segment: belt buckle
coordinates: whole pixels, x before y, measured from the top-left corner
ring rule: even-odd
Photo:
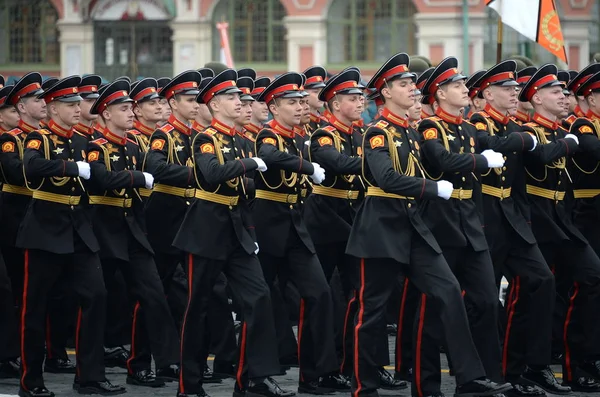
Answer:
[[[557,203],[559,201],[559,197],[560,197],[559,193],[561,192],[558,191],[554,191],[554,199]]]
[[[184,191],[184,197],[187,198],[191,198],[195,196],[195,189],[193,188],[185,188]]]
[[[462,186],[460,189],[459,187],[458,194],[458,198],[459,200],[463,200],[464,196],[464,192]]]
[[[288,194],[286,197],[286,203],[291,204],[295,203],[294,202],[294,200],[293,200],[295,196],[292,194]]]
[[[352,190],[348,190],[346,191],[347,197],[347,199],[352,199]]]
[[[78,204],[77,199],[79,198],[76,196],[67,196],[69,197],[68,201],[70,206],[73,206]]]
[[[504,191],[504,187],[500,187],[499,190],[500,188],[500,200],[503,200],[505,198]]]
[[[229,199],[229,205],[232,206],[236,205],[237,198],[233,196],[232,195]]]

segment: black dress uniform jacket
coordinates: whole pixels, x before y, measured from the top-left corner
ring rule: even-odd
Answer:
[[[74,253],[74,233],[78,234],[87,247],[93,252],[98,252],[99,248],[98,242],[93,232],[88,212],[81,203],[81,197],[84,192],[76,161],[85,161],[87,150],[87,140],[72,131],[65,130],[50,120],[49,129],[41,129],[28,134],[24,143],[25,147],[23,165],[30,186],[37,190],[34,194],[20,227],[17,239],[17,247],[29,249],[37,249],[58,254]],[[69,205],[53,202],[56,194],[69,201]]]
[[[243,176],[246,172],[255,170],[258,166],[254,160],[247,158],[240,158],[233,140],[240,140],[234,129],[213,120],[212,126],[208,128],[202,133],[197,134],[193,141],[194,165],[194,179],[199,196],[205,192],[209,196],[214,194],[230,198],[229,205],[202,199],[196,200],[190,205],[173,244],[177,248],[189,253],[206,258],[218,260],[227,260],[235,249],[240,246],[250,255],[256,250],[255,240],[252,236],[251,225],[247,224],[246,211],[240,208],[240,192],[245,189]]]
[[[360,258],[390,258],[402,263],[410,263],[411,238],[414,233],[418,233],[433,250],[440,255],[441,249],[430,230],[426,226],[419,213],[418,202],[424,199],[436,199],[438,191],[436,182],[424,178],[420,155],[420,146],[415,137],[415,132],[408,126],[408,121],[385,109],[365,133],[363,145],[363,175],[366,186],[382,189],[387,194],[398,195],[409,198],[396,200],[368,195],[358,211],[348,242],[347,253]]]
[[[305,206],[305,221],[312,238],[322,244],[334,242],[346,242],[350,234],[350,229],[356,214],[356,208],[350,198],[354,199],[358,198],[362,163],[361,158],[357,156],[357,149],[353,140],[353,128],[342,123],[331,116],[330,120],[332,124],[316,130],[311,137],[309,159],[321,165],[325,170],[326,179],[316,189],[321,187],[332,188],[341,193],[348,193],[347,200],[314,193],[307,199]]]
[[[580,232],[573,224],[571,215],[567,209],[565,198],[569,186],[568,173],[566,169],[567,159],[577,151],[578,146],[574,139],[564,139],[567,132],[558,125],[538,114],[534,114],[532,122],[522,125],[523,130],[535,134],[538,140],[538,147],[531,152],[526,153],[524,160],[527,177],[527,191],[531,210],[532,228],[538,243],[558,243],[563,240],[574,239],[587,244],[587,241]],[[556,196],[554,200],[543,196],[551,193]]]
[[[145,179],[143,173],[139,170],[142,157],[138,145],[125,137],[120,137],[106,128],[104,137],[90,142],[88,146],[88,160],[90,164],[92,176],[89,185],[89,199],[92,216],[97,221],[93,223],[95,233],[102,247],[100,254],[101,258],[112,258],[129,261],[129,242],[128,235],[131,234],[148,252],[153,253],[143,228],[143,215],[141,198],[137,189],[145,186]],[[124,205],[113,205],[120,203]]]
[[[252,204],[253,215],[256,226],[256,232],[261,251],[276,256],[284,256],[288,239],[294,237],[289,233],[294,228],[302,242],[311,253],[315,253],[314,246],[302,218],[301,208],[298,204],[300,192],[298,184],[303,174],[310,175],[314,174],[314,167],[310,162],[302,158],[302,149],[297,147],[293,131],[289,130],[274,120],[271,124],[271,128],[265,128],[258,135],[255,143],[257,156],[264,160],[268,168],[266,172],[258,172],[255,178],[257,197],[260,190],[296,197],[296,201],[287,203],[261,199],[255,199]]]

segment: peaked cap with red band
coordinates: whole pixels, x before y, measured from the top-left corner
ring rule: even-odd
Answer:
[[[486,70],[479,70],[470,75],[466,82],[466,85],[469,90],[469,97],[474,98],[478,95],[481,99],[481,92],[480,87],[481,77],[486,74]]]
[[[304,97],[300,90],[303,82],[303,78],[301,74],[294,72],[288,72],[279,76],[271,82],[267,88],[261,93],[257,99],[257,101],[263,101],[267,103],[276,98],[300,98]]]
[[[308,68],[302,73],[306,76],[306,80],[304,84],[304,88],[308,88],[310,89],[317,88],[321,88],[325,87],[325,81],[327,78],[327,73],[326,69],[321,66],[314,65]]]
[[[551,64],[547,64],[542,66],[532,75],[519,94],[519,100],[522,102],[529,102],[538,90],[545,88],[556,86],[561,86],[564,84],[557,78],[558,70],[557,65]]]
[[[256,80],[257,75],[255,70],[251,68],[242,68],[238,70],[237,69],[237,73],[238,79],[242,77],[249,77],[253,80]]]
[[[255,79],[254,84],[254,88],[251,93],[252,97],[253,96],[256,100],[260,94],[268,87],[271,82],[271,79],[267,77],[262,76]]]
[[[517,72],[517,83],[519,83],[519,86],[523,87],[536,72],[538,68],[534,66],[529,66],[524,68]]]
[[[55,101],[66,102],[68,103],[73,102],[78,102],[82,100],[82,98],[79,94],[78,87],[81,82],[81,76],[69,76],[57,82],[50,88],[38,97],[48,103]]]
[[[89,75],[82,77],[82,80],[78,88],[80,96],[85,99],[97,99],[99,96],[99,88],[102,83],[102,78],[97,75]]]
[[[433,97],[440,86],[453,82],[467,79],[467,77],[461,74],[457,68],[458,66],[458,60],[454,57],[448,57],[442,60],[427,79],[422,89],[422,92]]]
[[[105,110],[108,106],[125,102],[133,102],[129,95],[130,84],[125,80],[117,80],[105,87],[100,94],[99,98],[96,99],[90,110],[90,114],[99,114]]]
[[[592,63],[580,71],[569,83],[567,89],[573,93],[578,96],[583,96],[583,85],[586,84],[587,80],[591,78],[595,74],[600,72],[600,63]]]
[[[148,101],[160,98],[158,91],[158,85],[156,79],[152,78],[145,78],[132,84],[129,96],[137,103]]]
[[[252,90],[253,92],[254,86],[254,81],[251,77],[247,76],[241,76],[243,77],[238,77],[236,85],[242,91],[240,95],[240,100],[245,101],[256,101],[251,95]]]
[[[600,91],[600,72],[595,74],[588,78],[578,90],[577,95],[586,97],[595,92]]]
[[[566,96],[572,94],[566,88],[570,80],[570,75],[569,71],[565,70],[559,70],[557,75],[558,79],[562,84],[563,82],[564,88],[563,92]]]
[[[165,97],[167,100],[178,94],[183,95],[198,95],[200,91],[199,89],[199,85],[202,79],[202,75],[196,70],[189,70],[181,73],[166,84],[160,91],[159,95]]]
[[[10,105],[16,105],[19,100],[27,97],[38,96],[43,93],[43,89],[41,87],[42,81],[42,77],[40,73],[36,72],[30,72],[17,81],[12,90],[9,94],[5,102]]]
[[[318,99],[321,101],[327,102],[339,94],[347,95],[358,94],[363,95],[363,90],[360,84],[360,71],[356,68],[349,68],[332,77],[327,81],[326,85],[319,94]]]
[[[207,104],[214,96],[223,94],[238,93],[243,93],[237,86],[237,72],[232,69],[226,69],[210,80],[200,91],[196,98],[197,102]]]
[[[11,106],[6,101],[7,98],[14,86],[12,85],[7,85],[0,89],[0,109],[2,109]]]
[[[60,80],[59,78],[51,77],[50,77],[43,81],[43,82],[41,86],[42,90],[46,91],[47,90],[49,89]]]
[[[395,78],[410,78],[416,81],[416,75],[410,71],[408,66],[411,58],[405,53],[400,53],[393,56],[385,62],[383,66],[376,72],[367,85],[367,88],[374,89],[378,91],[385,87],[385,83]]]
[[[481,78],[479,82],[480,90],[484,90],[490,86],[494,85],[499,86],[518,86],[516,79],[517,74],[516,73],[517,63],[513,60],[505,60],[487,70],[485,74]]]

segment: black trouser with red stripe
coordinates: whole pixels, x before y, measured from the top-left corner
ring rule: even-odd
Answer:
[[[116,269],[112,275],[105,275],[104,280],[107,291],[106,314],[106,324],[104,336],[104,340],[105,346],[111,348],[120,347],[131,343],[132,313],[136,302],[131,302],[127,290],[125,281],[120,270]]]
[[[208,319],[210,339],[209,352],[215,355],[214,363],[234,364],[238,357],[238,350],[236,337],[234,323],[229,302],[229,296],[227,291],[228,283],[227,277],[222,273],[220,273],[213,287],[208,309]],[[234,298],[238,294],[234,291]],[[237,298],[238,302],[241,299]]]
[[[277,274],[283,274],[287,280],[296,286],[301,296],[300,313],[298,327],[298,353],[300,372],[300,382],[307,382],[316,380],[322,376],[338,370],[338,364],[335,350],[333,324],[333,307],[330,289],[317,256],[309,251],[300,240],[298,236],[291,235],[284,257],[278,257],[268,254],[261,250],[259,256],[265,279],[269,285],[273,283]]]
[[[297,360],[298,348],[298,344],[292,328],[293,327],[290,314],[283,294],[281,290],[281,286],[279,280],[277,280],[269,285],[270,289],[277,341],[280,362]]]
[[[570,281],[572,287],[568,296],[568,306],[563,325],[564,352],[563,365],[563,380],[571,382],[583,375],[577,373],[577,364],[585,360],[597,360],[600,356],[600,321],[598,317],[600,310],[600,259],[589,245],[567,240],[555,243],[541,244],[540,248],[547,262],[555,266],[559,275]]]
[[[135,302],[133,314],[131,350],[127,365],[129,374],[145,369],[150,369],[150,363],[151,359],[148,352],[152,352],[157,368],[162,368],[178,363],[178,335],[173,322],[165,320],[172,318],[153,257],[134,237],[129,236],[129,261],[113,258],[102,258],[102,270],[105,278],[113,277],[116,270],[120,270],[124,278],[131,301]]]
[[[457,384],[463,384],[486,375],[472,339],[459,284],[442,255],[437,253],[419,236],[414,236],[411,245],[411,256],[409,264],[402,264],[392,259],[375,258],[361,260],[360,271],[360,288],[358,292],[359,311],[355,323],[354,361],[355,369],[352,381],[352,393],[354,397],[370,395],[376,395],[376,390],[379,386],[379,377],[377,371],[377,339],[380,334],[386,305],[400,272],[404,272],[414,285],[427,296],[427,300],[440,310],[444,338],[447,342],[448,352],[452,358],[455,371]],[[415,366],[421,365],[415,359]]]
[[[19,355],[18,322],[18,314],[14,304],[14,300],[11,285],[11,281],[8,276],[3,258],[0,254],[0,361],[16,359]]]
[[[451,269],[458,281],[463,292],[463,298],[471,332],[478,353],[485,370],[487,377],[495,381],[501,381],[501,350],[497,326],[497,313],[498,291],[496,286],[493,267],[488,250],[475,252],[471,246],[461,248],[443,248],[443,254]],[[446,345],[439,332],[441,326],[437,304],[423,295],[420,300],[415,327],[415,338],[417,342],[414,347],[414,381],[412,385],[412,392],[414,396],[422,397],[426,395],[432,395],[439,394],[441,390],[441,367],[439,346]]]
[[[103,281],[101,265],[97,254],[90,252],[78,236],[75,236],[75,252],[71,254],[58,254],[37,250],[25,250],[23,304],[21,318],[21,352],[22,366],[21,387],[26,390],[44,386],[42,374],[42,364],[44,359],[45,325],[47,302],[50,291],[60,276],[65,273],[70,276],[71,284],[76,296],[79,307],[76,323],[76,352],[77,374],[81,382],[100,381],[105,380],[103,356],[103,340],[106,292]]]
[[[555,299],[555,285],[554,278],[537,244],[528,244],[523,240],[506,224],[494,225],[498,238],[487,238],[493,263],[496,270],[505,276],[511,285],[505,304],[506,312],[506,323],[502,351],[502,374],[507,380],[511,380],[521,375],[527,365],[541,366],[550,364],[551,352],[552,319]],[[505,233],[497,233],[502,227]]]
[[[261,270],[257,255],[248,255],[239,245],[225,261],[206,258],[188,254],[186,264],[188,279],[188,299],[181,336],[181,368],[179,386],[179,392],[192,395],[200,392],[204,367],[208,355],[210,327],[208,323],[208,309],[214,285],[221,271],[225,274],[231,287],[239,298],[239,305],[242,309],[243,320],[239,343],[240,349],[236,381],[239,388],[245,389],[247,379],[260,378],[278,374],[280,369],[274,340],[276,340],[269,291]]]
[[[413,356],[414,336],[414,325],[418,306],[420,301],[421,295],[417,288],[406,277],[402,277],[401,287],[401,296],[398,314],[397,331],[395,345],[395,372],[402,378],[407,378],[410,369],[414,366]]]

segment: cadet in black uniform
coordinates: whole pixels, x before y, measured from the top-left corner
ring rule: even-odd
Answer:
[[[126,132],[133,124],[132,100],[128,95],[129,85],[126,81],[120,80],[112,83],[102,92],[91,109],[91,113],[100,115],[105,124],[104,137],[90,142],[88,146],[88,161],[92,169],[92,177],[89,184],[89,201],[94,229],[100,243],[101,250],[100,254],[104,276],[109,279],[118,268],[124,277],[131,300],[135,303],[132,328],[131,355],[127,363],[128,374],[127,382],[135,385],[156,387],[164,384],[163,380],[176,380],[179,374],[177,364],[178,360],[177,333],[173,322],[165,321],[171,316],[153,257],[154,253],[146,237],[143,220],[143,204],[137,188],[143,187],[152,188],[153,176],[140,170],[143,159],[137,143],[128,139]],[[156,377],[150,368],[150,359],[140,352],[149,345],[156,363]]]
[[[207,396],[202,387],[203,367],[208,354],[207,310],[214,283],[220,272],[224,272],[232,288],[239,298],[243,313],[243,322],[240,338],[240,351],[234,396],[243,396],[246,392],[266,396],[290,396],[289,392],[284,391],[268,376],[280,373],[274,342],[275,335],[269,293],[256,254],[258,248],[247,210],[241,207],[247,203],[239,198],[247,188],[244,176],[248,171],[267,168],[260,158],[242,158],[234,142],[239,139],[234,129],[234,121],[240,114],[239,90],[236,86],[237,72],[228,68],[210,81],[200,92],[201,100],[209,106],[213,114],[212,126],[196,135],[193,142],[193,176],[196,186],[196,200],[189,208],[173,243],[175,247],[186,253],[186,265],[189,282],[188,300],[181,337],[181,375],[179,381],[178,396]]]
[[[74,132],[73,127],[79,120],[81,98],[78,94],[77,87],[81,80],[77,75],[60,80],[47,92],[43,93],[42,98],[47,103],[51,116],[48,128],[28,133],[24,141],[23,165],[29,188],[34,189],[32,199],[19,229],[16,242],[18,247],[25,249],[24,260],[24,286],[22,316],[22,346],[21,350],[22,368],[19,396],[55,396],[45,387],[41,372],[44,347],[44,322],[46,311],[46,299],[55,282],[66,273],[71,277],[71,284],[77,296],[79,308],[77,317],[76,340],[76,352],[77,372],[73,386],[81,394],[120,394],[125,392],[124,388],[113,385],[105,378],[103,360],[103,337],[106,295],[98,252],[100,248],[93,231],[88,212],[80,204],[84,190],[81,179],[90,179],[90,166],[85,161],[87,140]]]
[[[95,100],[99,97],[98,88],[101,84],[102,80],[100,76],[96,75],[88,75],[83,77],[79,87],[78,88],[79,94],[82,98],[81,107],[81,117],[79,123],[74,126],[75,131],[85,136],[90,140],[98,138],[98,134],[94,130],[93,125],[98,118],[98,115],[94,115],[90,113],[91,108]]]
[[[301,122],[302,106],[298,100],[303,97],[299,89],[303,82],[303,77],[297,73],[286,73],[274,80],[258,99],[266,102],[274,118],[269,127],[262,130],[257,136],[255,153],[271,168],[265,172],[261,172],[255,177],[256,197],[252,206],[258,243],[261,247],[259,255],[267,283],[271,286],[278,274],[296,286],[301,298],[298,340],[300,375],[298,391],[302,393],[321,394],[332,390],[319,385],[319,378],[337,369],[333,330],[333,311],[330,290],[302,217],[300,190],[298,184],[304,175],[309,175],[315,184],[322,182],[325,175],[323,168],[302,158],[302,150],[295,141],[293,128]]]
[[[368,186],[365,200],[359,210],[351,231],[346,252],[360,259],[360,283],[358,295],[359,310],[355,320],[354,371],[352,382],[352,393],[354,397],[376,393],[379,377],[375,366],[377,337],[383,325],[385,306],[401,271],[428,297],[421,302],[423,309],[429,301],[439,307],[445,337],[455,370],[458,396],[465,394],[485,396],[504,392],[511,386],[497,384],[485,378],[485,371],[480,361],[471,336],[459,284],[442,255],[440,247],[419,215],[418,201],[425,199],[450,198],[453,191],[452,183],[443,180],[437,181],[425,180],[418,151],[419,147],[404,115],[414,102],[415,75],[408,70],[409,56],[401,52],[388,60],[373,77],[367,86],[379,92],[385,103],[382,115],[365,131],[363,175]]]
[[[308,102],[311,112],[309,125],[307,127],[307,133],[311,133],[321,126],[325,124],[326,120],[324,120],[323,115],[320,113],[324,103],[323,101],[319,100],[319,94],[321,89],[325,87],[325,81],[327,77],[327,72],[322,66],[311,66],[302,72],[306,79],[303,85],[305,91],[309,93]]]

